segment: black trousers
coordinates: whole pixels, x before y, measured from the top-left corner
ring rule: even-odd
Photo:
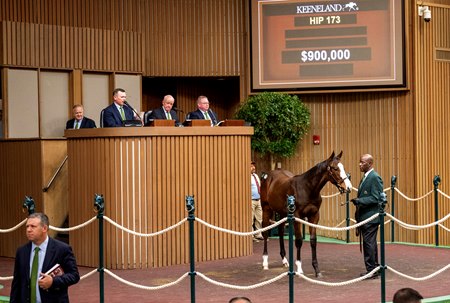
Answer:
[[[365,266],[368,273],[375,268],[379,266],[378,258],[377,237],[378,228],[379,224],[366,224],[362,226],[361,225],[360,230],[363,242],[363,250]]]

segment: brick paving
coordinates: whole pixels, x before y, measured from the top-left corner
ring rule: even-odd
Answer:
[[[266,281],[287,270],[281,266],[277,239],[270,239],[269,244],[269,258],[270,270],[262,271],[262,242],[254,243],[254,253],[250,256],[225,260],[197,263],[195,270],[217,281],[231,284],[246,286]],[[395,244],[386,244],[386,261],[387,265],[405,274],[416,277],[425,277],[450,264],[450,248],[441,248]],[[333,287],[314,284],[297,277],[295,279],[294,302],[320,302],[381,302],[381,279],[363,281],[345,286]],[[322,281],[336,283],[346,281],[357,277],[364,271],[362,255],[360,253],[358,244],[319,243],[318,242],[318,258],[323,277]],[[172,302],[191,302],[190,281],[189,276],[175,286],[156,291],[137,289],[121,283],[105,273],[105,303],[128,302],[132,303],[149,302],[167,303]],[[196,277],[196,302],[227,302],[232,297],[239,295],[247,296],[254,302],[289,302],[288,278],[283,278],[275,283],[251,290],[237,290],[219,287]],[[426,298],[450,295],[450,269],[429,280],[418,282],[407,279],[388,271],[386,277],[386,301],[391,301],[394,292],[401,287],[414,287]],[[158,286],[175,280],[189,271],[189,264],[163,268],[124,270],[113,270],[117,275],[129,281],[147,286]],[[99,282],[98,273],[83,280],[70,288],[70,298],[73,303],[99,302]],[[309,242],[305,242],[302,249],[303,269],[307,277],[314,278],[314,273],[311,263]],[[10,258],[0,258],[0,277],[12,275],[14,260]],[[0,281],[4,288],[0,290],[0,296],[9,296],[11,281]],[[80,274],[84,275],[94,268],[80,267]]]

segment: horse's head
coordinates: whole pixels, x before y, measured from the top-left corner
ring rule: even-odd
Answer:
[[[341,194],[347,192],[351,192],[352,185],[346,173],[343,165],[340,161],[343,152],[341,151],[336,157],[334,152],[334,150],[332,154],[327,160],[327,169],[329,173],[329,181],[336,186]]]

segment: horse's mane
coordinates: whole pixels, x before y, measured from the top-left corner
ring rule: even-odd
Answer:
[[[308,179],[310,179],[316,175],[318,170],[326,169],[328,159],[321,162],[310,168],[310,169],[303,173],[295,176],[293,177],[300,177]]]

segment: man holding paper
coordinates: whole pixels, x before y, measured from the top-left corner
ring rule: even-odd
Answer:
[[[80,279],[75,257],[70,246],[60,241],[53,239],[48,236],[49,221],[47,216],[42,213],[33,213],[28,218],[26,224],[26,234],[29,242],[17,250],[16,254],[13,279],[11,287],[10,303],[19,302],[44,303],[57,302],[69,302],[68,287],[77,283]]]

